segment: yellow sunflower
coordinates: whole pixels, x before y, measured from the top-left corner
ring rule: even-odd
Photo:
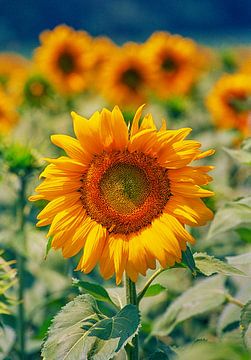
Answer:
[[[89,273],[99,261],[101,274],[106,279],[116,273],[116,282],[120,283],[124,270],[135,283],[139,273],[145,275],[148,268],[155,269],[157,259],[163,268],[181,261],[181,251],[186,249],[186,242],[194,243],[194,238],[185,230],[185,225],[196,226],[205,224],[213,215],[200,198],[212,196],[213,193],[200,187],[212,180],[207,174],[212,166],[189,166],[190,162],[212,154],[213,150],[201,152],[199,142],[185,139],[190,132],[190,127],[177,130],[166,130],[164,124],[158,132],[150,114],[146,115],[139,126],[142,110],[142,105],[136,112],[129,132],[120,109],[116,105],[112,112],[105,109],[96,113],[88,120],[72,112],[74,129],[77,139],[64,135],[52,135],[52,142],[65,150],[67,155],[56,159],[46,159],[50,163],[40,176],[46,179],[36,189],[38,194],[30,197],[31,202],[41,199],[49,200],[48,204],[38,215],[38,226],[45,226],[51,224],[48,235],[53,237],[52,246],[55,250],[61,248],[64,257],[71,257],[83,250],[77,269]]]
[[[93,38],[91,47],[92,49],[90,56],[91,62],[91,82],[90,80],[91,85],[99,88],[100,87],[100,83],[99,76],[102,72],[103,68],[108,61],[110,60],[113,55],[114,52],[118,49],[117,47],[108,37],[104,36],[98,36],[100,37]]]
[[[26,59],[21,56],[17,55],[13,53],[4,53],[0,54],[0,88],[4,90],[7,93],[18,98],[19,94],[16,90],[16,88],[12,86],[12,82],[18,77],[23,76],[27,73],[29,67],[29,63]]]
[[[88,81],[90,65],[90,59],[89,55],[91,40],[88,34],[82,31],[77,31],[65,25],[59,25],[54,30],[43,32],[40,37],[41,42],[41,46],[36,49],[34,57],[37,66],[55,86],[60,92],[66,94],[77,93],[85,90],[88,85]]]
[[[206,100],[206,104],[216,123],[221,128],[235,128],[240,130],[245,135],[251,135],[251,75],[239,74],[224,75],[218,80],[209,94]]]
[[[205,59],[205,52],[200,49],[195,42],[190,39],[184,38],[178,35],[174,35],[164,32],[156,32],[146,41],[144,54],[151,65],[154,75],[153,88],[160,97],[165,98],[173,95],[182,94],[186,94],[191,88],[198,78],[204,65]]]
[[[5,134],[9,132],[13,127],[16,123],[18,119],[18,115],[16,111],[16,104],[12,97],[8,95],[2,90],[0,88],[0,134]]]
[[[151,73],[148,62],[144,55],[144,46],[134,43],[126,43],[123,47],[118,49],[104,66],[102,79],[100,82],[102,87],[102,91],[106,99],[112,104],[118,104],[127,107],[134,107],[146,101],[149,88],[151,81]]]

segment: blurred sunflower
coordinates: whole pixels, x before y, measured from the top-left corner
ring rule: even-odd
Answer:
[[[100,82],[102,87],[102,91],[105,97],[110,103],[122,105],[126,107],[134,107],[146,101],[151,81],[151,72],[147,61],[144,55],[144,47],[141,45],[133,43],[126,43],[123,47],[117,50],[106,64],[104,67],[103,75]]]
[[[27,73],[29,66],[29,62],[24,58],[22,56],[10,53],[3,53],[1,54],[0,55],[0,88],[6,92],[13,96],[18,97],[19,95],[11,85],[13,80],[17,77],[25,75]]]
[[[86,89],[88,85],[88,81],[90,65],[90,58],[89,53],[91,40],[88,34],[82,31],[77,31],[65,25],[59,25],[54,30],[43,32],[40,36],[41,46],[35,50],[34,60],[36,64],[43,74],[54,84],[58,91],[64,94],[78,93]]]
[[[90,54],[91,64],[91,79],[90,84],[95,87],[99,89],[100,85],[99,77],[102,72],[105,65],[111,58],[112,57],[114,52],[118,49],[117,47],[108,37],[104,36],[98,36],[100,37],[93,38],[92,44],[91,46],[92,50]]]
[[[16,103],[11,96],[6,94],[3,90],[0,89],[0,134],[5,134],[9,132],[13,127],[16,123],[18,119],[18,115],[16,111]]]
[[[216,123],[221,128],[235,128],[240,130],[245,135],[251,135],[251,76],[240,74],[223,75],[216,83],[206,99],[206,104]]]
[[[194,243],[194,239],[185,229],[184,225],[200,226],[212,218],[212,213],[200,198],[212,196],[213,192],[200,188],[212,179],[206,174],[212,166],[188,166],[190,162],[212,154],[212,150],[201,152],[199,142],[185,139],[190,132],[190,127],[177,130],[165,130],[164,125],[158,132],[150,114],[145,116],[139,126],[143,106],[139,108],[135,115],[129,132],[121,112],[117,106],[111,112],[104,108],[101,113],[97,112],[88,120],[72,112],[74,129],[77,139],[64,135],[52,135],[52,142],[65,150],[67,155],[56,159],[46,159],[50,163],[41,175],[46,180],[35,189],[39,194],[30,197],[31,202],[41,199],[49,200],[48,204],[38,215],[38,226],[51,225],[47,236],[53,236],[52,246],[55,250],[61,248],[64,257],[72,257],[84,248],[83,254],[76,269],[89,273],[99,261],[102,277],[109,278],[116,272],[116,282],[120,283],[124,270],[134,282],[140,272],[144,276],[148,268],[155,269],[157,259],[163,267],[181,261],[181,250],[186,250],[186,242]]]
[[[204,65],[205,59],[205,52],[200,49],[194,41],[177,35],[172,35],[165,32],[155,32],[147,41],[145,47],[145,56],[151,65],[154,76],[154,80],[152,85],[158,96],[165,98],[174,95],[186,94],[191,88],[198,78]]]

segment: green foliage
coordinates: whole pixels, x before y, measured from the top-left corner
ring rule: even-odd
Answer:
[[[153,333],[157,335],[166,335],[172,332],[173,329],[180,323],[192,317],[214,309],[225,302],[225,295],[226,291],[224,285],[224,279],[218,275],[208,279],[202,280],[186,291],[179,297],[173,301],[164,314],[159,317],[154,324]]]
[[[245,343],[248,348],[251,349],[251,300],[245,304],[241,312],[241,319],[240,323],[242,331],[242,335]]]
[[[187,244],[187,247],[185,251],[182,251],[182,263],[184,263],[191,271],[194,277],[196,274],[196,265],[194,260],[193,255],[189,246]]]
[[[218,210],[213,220],[209,229],[207,239],[218,238],[228,231],[237,229],[239,227],[250,227],[251,223],[251,196],[242,199],[227,203],[224,207]]]
[[[150,285],[144,295],[144,297],[150,297],[155,296],[166,290],[167,289],[163,286],[159,284],[152,284],[154,285]]]
[[[73,278],[73,286],[75,286],[85,293],[87,293],[93,296],[96,300],[101,301],[107,302],[117,307],[117,306],[111,299],[108,293],[105,288],[98,284],[88,282],[76,279]]]
[[[11,266],[16,261],[5,261],[3,257],[1,256],[2,252],[0,252],[0,314],[10,314],[10,306],[14,304],[15,303],[13,299],[8,295],[8,289],[10,289],[15,284],[16,280],[16,272]]]
[[[241,149],[238,150],[225,148],[224,149],[231,157],[240,163],[246,165],[251,165],[251,138],[247,138],[242,144]]]
[[[218,259],[205,253],[195,253],[194,256],[195,263],[200,272],[207,276],[217,273],[230,276],[233,275],[245,275],[243,272],[236,268],[230,265],[229,264]]]
[[[59,360],[63,359],[67,360],[84,359],[101,360],[110,359],[135,336],[138,331],[140,323],[139,315],[136,306],[132,305],[127,305],[112,318],[108,318],[101,313],[94,298],[89,295],[80,295],[66,305],[54,319],[48,334],[48,337],[43,347],[42,354],[44,360],[58,359]]]

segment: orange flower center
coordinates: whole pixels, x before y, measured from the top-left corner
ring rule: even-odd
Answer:
[[[153,157],[137,152],[131,153],[125,149],[124,151],[104,152],[95,156],[90,164],[88,171],[84,174],[81,180],[82,184],[78,191],[82,194],[80,198],[87,213],[91,218],[106,227],[109,232],[115,233],[126,234],[136,232],[150,224],[154,218],[159,217],[171,195],[167,169],[162,168]]]

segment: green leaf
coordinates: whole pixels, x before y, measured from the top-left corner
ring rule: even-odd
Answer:
[[[77,287],[84,291],[86,293],[88,293],[93,296],[96,300],[101,301],[107,302],[114,305],[116,308],[117,306],[111,299],[108,293],[105,288],[104,289],[101,285],[84,281],[83,281],[73,278],[73,286]]]
[[[248,243],[251,243],[251,229],[245,228],[239,228],[235,230],[237,232],[241,239],[242,240]]]
[[[116,353],[130,341],[137,333],[139,329],[140,323],[140,318],[139,313],[135,305],[129,304],[122,309],[113,317],[109,319],[105,319],[100,321],[93,326],[90,330],[88,337],[96,337],[103,340],[108,341],[116,338],[118,342],[116,347],[115,352]]]
[[[216,258],[205,253],[195,253],[194,256],[195,263],[200,272],[207,276],[209,276],[213,274],[218,273],[231,276],[232,275],[245,275],[243,272],[236,268]]]
[[[186,291],[169,306],[165,313],[160,316],[156,321],[153,328],[153,334],[161,336],[165,336],[171,332],[178,324],[192,317],[212,310],[225,302],[225,298],[224,277],[217,275],[200,281],[195,285]]]
[[[77,297],[66,305],[55,317],[42,350],[42,356],[44,360],[74,360],[78,359],[95,360],[108,360],[115,356],[119,350],[123,346],[135,335],[139,328],[139,315],[135,306],[129,305],[123,309],[110,319],[105,317],[99,310],[96,302],[94,298],[88,294],[84,294]]]
[[[251,349],[251,300],[245,304],[241,312],[241,319],[240,324],[242,331],[242,335],[247,348]]]
[[[152,284],[154,285],[150,285],[147,290],[145,294],[144,293],[144,297],[150,297],[155,296],[159,294],[165,290],[167,289],[163,286],[159,284]]]
[[[47,243],[46,248],[45,259],[46,259],[51,248],[52,244],[53,237],[51,236],[50,236]]]
[[[196,277],[196,267],[192,252],[191,251],[188,245],[185,251],[182,251],[182,261],[191,271],[194,277],[195,275]]]
[[[237,150],[230,149],[224,148],[224,149],[231,157],[239,162],[239,163],[247,165],[251,165],[251,138],[247,138],[243,143],[241,149]]]
[[[163,351],[161,350],[159,350],[155,352],[148,357],[148,360],[168,360],[170,359],[167,354]]]
[[[237,201],[231,202],[227,204],[222,208],[218,210],[210,226],[207,238],[208,239],[216,238],[228,231],[237,229],[239,227],[245,227],[249,228],[251,223],[251,197],[246,197],[245,199],[241,199]]]

